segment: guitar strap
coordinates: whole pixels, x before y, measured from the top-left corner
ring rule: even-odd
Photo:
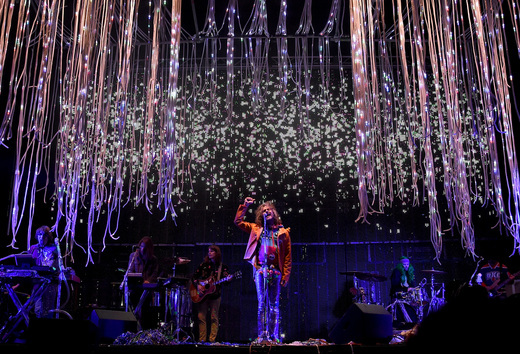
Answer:
[[[220,279],[222,267],[222,263],[220,263],[217,275],[217,277],[216,281],[219,281]]]

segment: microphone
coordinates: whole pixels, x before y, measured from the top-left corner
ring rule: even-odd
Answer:
[[[266,238],[268,234],[267,227],[266,214],[264,211],[263,216],[263,222],[264,228],[263,233],[265,237],[266,235]]]

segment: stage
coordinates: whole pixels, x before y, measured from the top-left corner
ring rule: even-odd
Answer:
[[[499,341],[491,343],[485,342],[483,337],[477,341],[474,337],[468,338],[463,335],[455,340],[452,332],[429,343],[422,341],[418,343],[411,342],[411,344],[396,331],[392,342],[387,344],[360,344],[356,343],[340,344],[328,343],[323,340],[310,339],[306,341],[298,341],[281,344],[226,343],[184,343],[127,345],[107,344],[97,344],[93,343],[86,345],[81,340],[75,344],[70,341],[65,341],[60,344],[56,344],[58,333],[38,343],[18,343],[0,344],[0,352],[5,353],[32,353],[36,351],[49,350],[56,352],[66,352],[96,354],[166,353],[177,352],[181,353],[210,354],[230,353],[235,354],[260,353],[285,354],[325,354],[348,353],[386,354],[427,353],[458,353],[462,351],[469,353],[509,353],[516,342],[512,336],[507,342]]]
[[[232,353],[236,354],[247,353],[285,353],[289,354],[296,353],[300,354],[313,353],[327,354],[342,353],[406,353],[410,352],[409,348],[404,344],[392,345],[307,345],[290,344],[285,345],[262,345],[238,344],[232,345],[220,344],[212,345],[181,344],[173,346],[171,345],[123,346],[105,345],[87,350],[83,348],[77,348],[82,353],[102,354],[121,353],[170,353],[173,351],[183,353]],[[0,346],[0,350],[5,353],[27,353],[42,349],[42,347],[34,347],[26,345],[14,344],[5,344]],[[76,352],[76,348],[70,346],[70,350]],[[49,350],[54,349],[49,346]]]
[[[141,323],[133,313],[120,308],[84,307],[72,312],[74,316],[64,316],[66,311],[57,312],[59,318],[35,318],[31,310],[35,295],[15,304],[14,290],[4,282],[5,291],[13,296],[4,295],[4,305],[7,310],[2,317],[4,321],[0,331],[2,342],[0,346],[2,353],[27,353],[44,348],[85,353],[119,353],[148,352],[158,353],[176,351],[187,353],[253,353],[393,353],[449,351],[481,352],[485,350],[495,353],[508,350],[515,342],[520,329],[520,294],[512,293],[499,297],[491,297],[482,286],[462,286],[447,299],[432,296],[426,301],[416,302],[414,297],[397,301],[390,305],[383,305],[360,302],[348,303],[342,312],[320,336],[294,335],[284,338],[282,344],[268,343],[254,343],[254,338],[244,337],[244,333],[255,333],[254,315],[243,311],[232,316],[226,311],[222,311],[217,343],[197,343],[197,328],[191,307],[184,308],[182,300],[169,303],[167,308],[157,307],[157,326],[143,331]],[[284,334],[299,326],[311,326],[317,324],[317,319],[302,324],[289,319],[283,322]],[[300,304],[302,313],[295,317],[300,318],[310,306],[296,297],[294,303]],[[244,298],[237,294],[234,302]],[[356,277],[362,277],[364,273],[356,272]],[[175,300],[183,296],[170,296]],[[168,316],[162,317],[166,308]],[[369,300],[370,296],[358,300]]]
[[[115,335],[124,327],[118,327],[121,323],[107,323],[108,327],[85,320],[51,319],[34,320],[24,334],[20,337],[21,341],[0,344],[1,353],[33,353],[42,349],[63,352],[98,354],[127,353],[171,353],[172,351],[184,353],[278,353],[297,354],[316,353],[320,354],[351,353],[436,353],[441,352],[490,353],[509,353],[517,343],[517,336],[520,330],[520,325],[517,319],[520,313],[520,298],[516,295],[501,300],[476,298],[471,294],[463,294],[456,301],[447,304],[436,312],[428,315],[419,324],[407,324],[406,328],[396,328],[395,320],[389,329],[387,319],[376,305],[356,304],[350,308],[343,317],[344,321],[339,321],[326,339],[309,338],[305,340],[289,341],[281,344],[267,343],[228,342],[200,343],[193,340],[193,334],[182,331],[171,331],[165,327],[134,332],[128,331]],[[229,338],[231,333],[221,334]]]
[[[33,319],[28,328],[15,340],[0,345],[1,353],[33,353],[42,349],[63,352],[98,354],[127,353],[169,353],[173,351],[185,353],[296,353],[300,354],[313,353],[431,353],[435,352],[496,353],[508,353],[517,343],[517,337],[520,332],[520,297],[515,295],[502,299],[480,298],[474,288],[463,291],[458,298],[425,317],[419,324],[407,323],[404,328],[396,328],[396,321],[388,322],[389,318],[378,305],[360,304],[353,304],[336,324],[326,339],[312,338],[288,341],[281,344],[245,342],[223,342],[207,343],[199,343],[193,340],[194,335],[183,330],[178,331],[171,327],[164,326],[155,329],[132,331],[125,331],[124,318],[121,314],[116,318],[106,319],[107,314],[100,311],[99,316],[108,322],[88,320],[52,319]],[[219,336],[231,338],[233,334],[219,332]]]

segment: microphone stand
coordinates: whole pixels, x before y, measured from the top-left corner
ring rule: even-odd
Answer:
[[[61,305],[61,285],[63,280],[68,287],[66,280],[66,278],[64,272],[63,260],[62,258],[60,246],[58,237],[56,237],[55,240],[55,244],[57,249],[58,257],[59,278],[58,286],[57,299],[56,314],[56,318],[59,318],[59,314]]]
[[[123,280],[120,286],[120,290],[123,290],[123,286],[125,288],[124,289],[125,311],[128,312],[129,310],[129,300],[128,281],[128,274],[130,269],[134,263],[136,255],[134,251],[132,259],[130,263],[127,268],[126,272],[125,272]]]
[[[12,255],[5,256],[7,257],[0,258],[0,262],[1,262],[7,259],[15,257],[15,256],[19,254],[10,254]],[[25,253],[23,252],[21,253],[20,254],[21,254]]]
[[[263,317],[264,333],[266,336],[265,340],[269,340],[269,326],[268,322],[269,316],[269,300],[268,285],[269,279],[267,278],[268,274],[268,270],[267,259],[264,259],[262,267],[264,287],[264,312]],[[264,228],[263,232],[264,234],[263,246],[264,248],[264,257],[267,253],[267,246],[268,232],[266,218],[266,213],[263,214]]]
[[[484,258],[481,257],[477,263],[475,270],[471,276],[469,281],[469,285],[472,286],[473,286],[473,280],[476,274],[480,268],[479,265],[483,260]]]

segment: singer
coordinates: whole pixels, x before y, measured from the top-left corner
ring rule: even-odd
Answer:
[[[36,243],[30,247],[29,252],[36,261],[37,266],[51,267],[57,269],[59,266],[59,254],[57,245],[54,241],[54,237],[49,226],[43,225],[36,230],[35,235]],[[42,295],[41,299],[36,302],[35,307],[35,313],[38,318],[51,317],[52,314],[48,311],[56,309],[56,305],[58,290],[58,283],[50,283]],[[39,287],[39,284],[35,284],[35,287]]]
[[[245,252],[244,259],[251,263],[253,267],[258,303],[257,322],[258,338],[253,342],[258,343],[268,342],[273,343],[280,343],[280,318],[279,303],[281,286],[286,287],[291,273],[292,263],[290,229],[283,226],[279,215],[273,203],[266,202],[257,207],[255,214],[255,223],[243,221],[248,208],[255,200],[250,197],[246,197],[244,203],[239,206],[234,221],[235,225],[242,231],[249,233],[249,240]]]

